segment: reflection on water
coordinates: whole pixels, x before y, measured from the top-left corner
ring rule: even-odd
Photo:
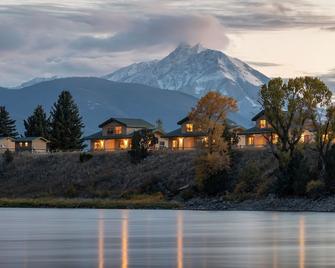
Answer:
[[[105,248],[104,241],[104,215],[103,211],[100,211],[99,216],[99,220],[98,227],[99,225],[98,232],[98,267],[100,268],[104,268],[104,246]]]
[[[299,266],[300,268],[304,268],[305,266],[305,223],[304,218],[302,215],[299,222],[299,248],[300,246],[299,253]]]
[[[177,267],[179,268],[183,268],[183,215],[182,211],[179,211],[177,215]]]
[[[175,267],[179,268],[194,267],[206,267],[210,268],[223,267],[245,267],[258,268],[262,267],[289,268],[331,267],[335,262],[335,226],[328,223],[335,222],[335,214],[299,213],[241,212],[168,211],[151,210],[81,210],[59,209],[0,209],[0,267],[31,267],[36,268],[53,267],[95,267],[99,268],[116,267],[124,268],[139,267]]]
[[[122,242],[122,268],[128,268],[128,213],[127,211],[123,211],[122,214],[122,238],[121,236]]]

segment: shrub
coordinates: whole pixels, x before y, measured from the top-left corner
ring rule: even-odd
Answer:
[[[12,151],[11,153],[11,151],[7,149],[4,153],[3,155],[4,161],[7,163],[11,163],[14,159],[14,155]]]
[[[90,153],[88,153],[82,152],[84,153],[80,153],[79,158],[80,162],[83,163],[88,161],[92,159],[93,157],[94,156]]]
[[[275,186],[275,190],[277,194],[281,196],[294,195],[304,195],[306,191],[306,186],[310,178],[310,168],[307,160],[301,151],[296,151],[292,157],[292,158],[287,160],[287,162],[285,166],[278,169],[276,173],[277,175],[277,180]]]
[[[335,145],[333,145],[329,151],[327,155],[326,162],[326,175],[325,180],[327,188],[334,192],[335,188]]]
[[[208,154],[204,153],[199,156],[196,161],[196,186],[199,191],[209,195],[214,195],[227,190],[228,182],[228,173],[227,171],[228,167],[228,163],[225,157],[223,157],[219,154]]]
[[[321,197],[325,194],[326,190],[325,184],[323,181],[319,180],[313,180],[309,182],[306,187],[306,192],[309,197],[313,198],[317,198]]]

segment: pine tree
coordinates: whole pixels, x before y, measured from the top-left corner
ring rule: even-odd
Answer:
[[[50,137],[50,123],[45,112],[44,111],[43,107],[39,104],[35,109],[32,115],[27,118],[27,120],[24,120],[24,125],[26,130],[25,132],[25,136],[28,137],[43,137],[47,139],[51,138]]]
[[[14,138],[18,136],[18,134],[16,130],[15,122],[16,121],[11,119],[9,114],[5,107],[6,106],[0,106],[0,137],[10,137]]]
[[[82,117],[80,116],[78,107],[75,103],[71,94],[67,91],[62,91],[53,107],[51,111],[51,148],[54,150],[60,150],[64,151],[71,150],[79,150],[84,148],[82,137],[83,133],[82,130],[84,126],[82,122]]]

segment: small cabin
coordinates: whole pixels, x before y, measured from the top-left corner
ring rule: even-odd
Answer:
[[[7,150],[14,152],[15,150],[15,139],[11,137],[0,137],[0,153],[2,153],[6,151]]]
[[[85,138],[85,140],[89,140],[90,144],[91,151],[114,151],[127,150],[131,149],[131,142],[134,132],[144,129],[153,130],[156,136],[157,134],[159,142],[165,141],[160,139],[162,135],[162,131],[155,131],[155,126],[148,122],[142,119],[128,118],[120,118],[112,117],[99,125],[100,131],[96,133]]]
[[[22,137],[24,138],[19,138],[15,140],[15,151],[18,152],[22,152],[41,153],[45,153],[49,151],[49,145],[50,141],[42,137]]]

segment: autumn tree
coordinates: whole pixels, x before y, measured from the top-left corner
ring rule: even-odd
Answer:
[[[16,120],[11,119],[10,116],[9,112],[6,110],[5,106],[0,106],[0,137],[10,137],[14,138],[18,136],[18,134],[16,130],[15,121]]]
[[[205,142],[197,161],[196,169],[198,185],[202,188],[206,188],[209,184],[214,187],[217,185],[217,179],[222,179],[217,176],[220,172],[225,171],[229,166],[230,162],[230,158],[228,153],[229,149],[229,145],[224,136],[226,125],[225,123],[227,118],[228,113],[237,111],[237,102],[232,98],[213,91],[214,92],[209,92],[199,100],[196,106],[192,110],[189,115],[190,120],[194,123],[196,130],[203,132],[206,137]],[[210,191],[211,193],[212,187],[210,187]],[[211,182],[214,178],[216,179]]]
[[[38,105],[33,112],[33,114],[27,118],[24,122],[25,130],[26,128],[25,135],[27,137],[43,137],[47,139],[49,139],[50,133],[50,123],[45,112],[44,111],[43,107],[40,105]]]

